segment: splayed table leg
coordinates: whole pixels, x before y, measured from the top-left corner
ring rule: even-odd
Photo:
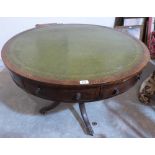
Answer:
[[[86,127],[86,130],[89,135],[93,136],[94,132],[89,121],[86,111],[85,104],[84,102],[80,102],[79,105],[80,110],[82,118],[83,118],[84,123]]]
[[[51,110],[57,107],[60,103],[61,102],[55,102],[45,107],[41,108],[39,112],[44,115],[45,114],[49,112]]]

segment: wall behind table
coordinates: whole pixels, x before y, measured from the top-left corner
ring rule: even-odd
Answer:
[[[92,24],[101,25],[109,27],[113,27],[114,26],[114,22],[115,18],[113,17],[104,17],[100,18],[82,17],[75,17],[77,18],[69,17],[48,17],[42,18],[26,17],[16,17],[10,18],[12,17],[4,18],[0,17],[0,52],[2,48],[6,41],[16,34],[28,29],[33,28],[36,24],[51,23],[75,23]],[[1,60],[1,56],[0,58]]]

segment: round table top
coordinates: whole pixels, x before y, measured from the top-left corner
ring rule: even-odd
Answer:
[[[33,29],[23,32],[17,35],[8,41],[5,45],[2,50],[2,58],[5,64],[8,68],[16,73],[28,78],[39,81],[44,82],[58,84],[76,85],[85,84],[94,84],[107,83],[122,80],[142,70],[149,60],[149,53],[146,47],[141,42],[134,38],[128,35],[118,31],[108,28],[101,26],[94,25],[76,24],[51,24],[45,26],[33,28]]]

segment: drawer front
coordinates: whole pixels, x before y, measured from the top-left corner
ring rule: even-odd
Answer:
[[[65,101],[79,102],[80,101],[93,101],[98,99],[99,97],[100,88],[96,88],[98,87],[94,88],[80,89],[69,89],[65,90],[67,89],[59,90],[57,91],[58,95]]]
[[[107,86],[101,86],[101,98],[104,99],[112,97],[120,94],[126,91],[134,85],[137,81],[139,77],[139,76],[139,75],[132,78],[120,83]]]
[[[41,85],[37,83],[25,81],[24,83],[25,89],[27,92],[40,97],[43,98],[51,100],[67,102],[72,102],[89,101],[94,101],[99,99],[100,89],[100,87],[83,88],[73,88],[57,87],[51,86]]]

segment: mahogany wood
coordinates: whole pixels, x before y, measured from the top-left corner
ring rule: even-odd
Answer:
[[[48,84],[41,82],[36,81],[28,79],[19,75],[18,75],[12,71],[10,71],[11,76],[15,83],[21,88],[27,92],[36,96],[46,99],[55,101],[70,102],[88,102],[100,100],[112,97],[120,94],[126,91],[136,83],[139,78],[140,74],[140,73],[137,74],[125,80],[118,83],[108,84],[93,85],[89,86],[87,85],[77,86],[69,86],[71,85],[66,86],[62,85]]]
[[[135,84],[139,77],[143,69],[147,64],[150,58],[150,56],[148,50],[144,44],[140,41],[131,36],[130,37],[143,47],[143,59],[140,64],[138,61],[138,65],[131,69],[128,73],[124,74],[121,74],[117,76],[111,76],[108,78],[102,78],[93,80],[89,80],[89,84],[87,85],[83,85],[79,84],[79,81],[75,80],[66,80],[48,79],[30,75],[29,73],[23,72],[18,68],[17,68],[12,64],[10,62],[7,58],[7,53],[8,49],[11,44],[12,40],[18,36],[17,34],[16,36],[10,39],[4,46],[2,50],[2,58],[12,77],[12,78],[17,85],[27,92],[36,96],[46,99],[55,101],[72,102],[88,102],[105,99],[108,98],[118,95],[126,91]],[[36,25],[36,29],[41,28],[49,25],[50,26],[52,24],[44,24],[42,25]],[[24,32],[23,33],[29,32],[30,31],[34,29],[32,29]],[[115,31],[117,30],[113,30],[111,31]],[[106,28],[109,29],[111,28]],[[123,34],[126,35],[128,34]]]

